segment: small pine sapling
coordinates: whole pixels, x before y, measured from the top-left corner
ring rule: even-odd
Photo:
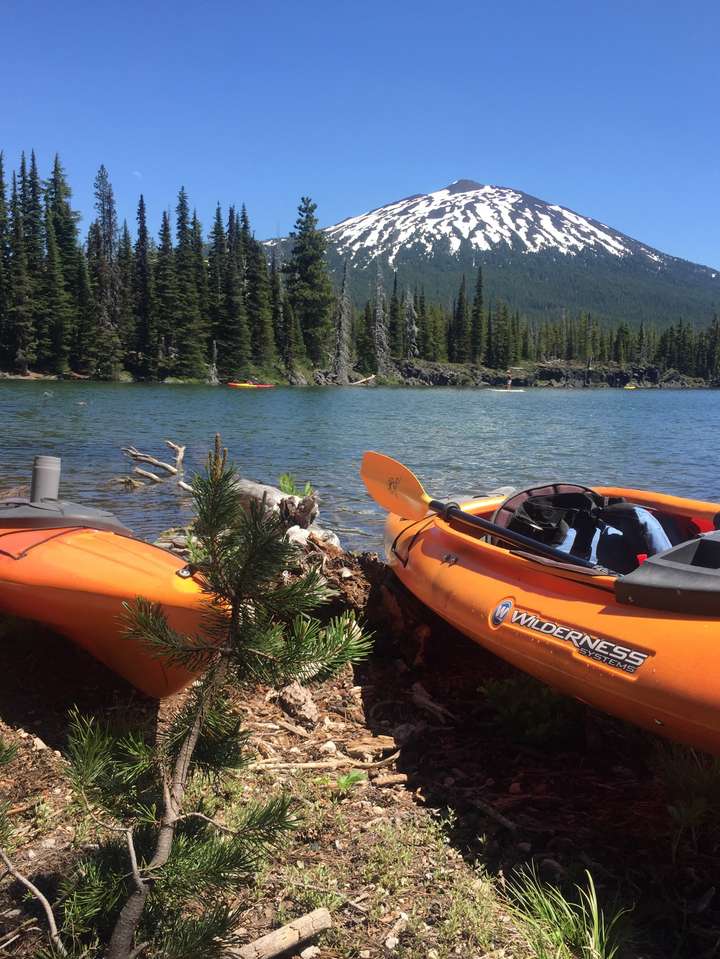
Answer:
[[[244,510],[235,488],[236,476],[217,440],[204,474],[194,480],[196,559],[195,575],[208,597],[206,625],[202,637],[175,633],[159,606],[141,598],[126,608],[127,631],[166,662],[205,671],[171,721],[151,739],[135,730],[119,734],[94,718],[71,714],[68,756],[74,785],[88,812],[109,836],[92,857],[84,859],[62,885],[62,922],[47,956],[103,956],[107,959],[162,956],[166,959],[207,959],[224,954],[240,919],[229,898],[248,882],[294,822],[290,797],[285,794],[247,805],[231,827],[215,820],[202,799],[202,780],[220,781],[227,772],[243,768],[245,741],[232,699],[252,686],[321,681],[368,654],[371,643],[349,613],[322,625],[309,614],[333,593],[315,568],[291,578],[283,572],[298,565],[296,548],[286,540],[280,519],[259,502]]]

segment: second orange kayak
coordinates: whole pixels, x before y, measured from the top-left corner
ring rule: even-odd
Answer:
[[[141,643],[124,637],[123,604],[141,596],[161,604],[170,626],[177,631],[192,636],[200,634],[205,597],[198,583],[186,574],[182,560],[160,548],[111,530],[61,526],[39,529],[0,527],[0,611],[42,623],[81,646],[119,675],[150,696],[160,698],[178,691],[191,682],[199,673],[162,662]]]
[[[409,520],[390,513],[386,525],[386,556],[400,580],[425,604],[472,639],[509,662],[568,695],[669,738],[720,755],[720,559],[719,504],[630,489],[594,487],[593,494],[622,502],[608,511],[608,516],[630,513],[664,524],[664,529],[681,531],[674,544],[657,552],[631,544],[627,558],[620,554],[627,535],[608,521],[604,535],[608,545],[594,569],[579,568],[503,544],[450,519],[428,513],[424,519]],[[514,514],[498,496],[464,502],[460,510],[506,525]]]

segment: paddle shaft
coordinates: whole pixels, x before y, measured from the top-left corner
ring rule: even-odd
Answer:
[[[554,559],[563,563],[591,569],[597,569],[596,564],[537,541],[520,533],[515,532],[472,514],[467,513],[455,506],[449,505],[436,500],[432,500],[427,504],[431,510],[450,520],[454,520],[481,530],[501,540],[524,548],[534,553]]]

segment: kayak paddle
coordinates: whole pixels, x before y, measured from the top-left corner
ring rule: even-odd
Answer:
[[[366,451],[363,456],[360,474],[369,493],[376,503],[388,511],[408,519],[422,520],[429,511],[440,514],[446,519],[455,521],[482,531],[503,541],[560,562],[594,570],[598,569],[597,565],[521,534],[464,511],[454,504],[447,504],[431,498],[413,472],[401,463],[388,456],[372,451]]]

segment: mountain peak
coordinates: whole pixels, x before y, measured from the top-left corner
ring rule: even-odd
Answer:
[[[551,204],[516,189],[480,184],[470,179],[460,179],[436,191],[399,200],[326,229],[326,235],[342,254],[352,261],[381,258],[394,267],[410,247],[431,257],[441,253],[456,257],[490,253],[501,249],[506,253],[534,254],[549,252],[571,257],[588,252],[620,259],[638,254],[656,264],[662,262],[657,252],[598,222],[555,204]]]
[[[483,185],[473,180],[467,179],[461,179],[454,181],[445,188],[448,193],[454,194],[479,190],[483,188]]]

